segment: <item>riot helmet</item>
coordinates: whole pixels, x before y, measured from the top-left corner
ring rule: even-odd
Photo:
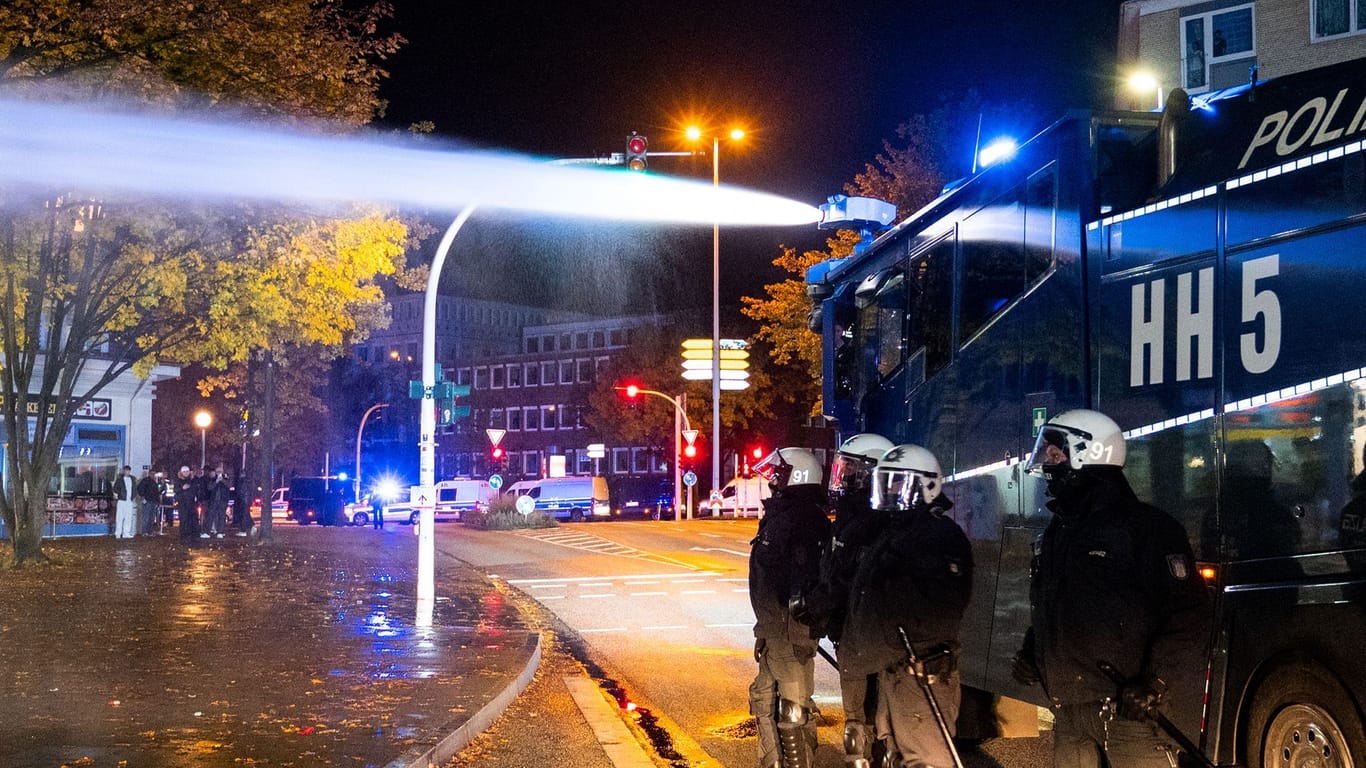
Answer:
[[[1079,409],[1066,412],[1050,419],[1041,428],[1025,471],[1050,481],[1050,488],[1084,470],[1100,468],[1123,468],[1126,457],[1125,441],[1118,424],[1104,414],[1092,410]]]
[[[893,447],[891,441],[879,435],[871,433],[861,433],[853,436],[843,442],[838,449],[831,467],[828,489],[834,495],[864,491],[870,487],[872,472],[881,456]]]
[[[812,451],[804,448],[789,447],[776,450],[752,466],[754,473],[766,480],[772,490],[776,492],[792,487],[807,485],[822,486],[824,475],[821,464]]]
[[[896,445],[886,452],[877,463],[873,476],[871,495],[871,504],[875,509],[887,511],[906,511],[921,505],[930,505],[938,499],[942,491],[942,471],[939,463],[933,454],[925,448],[911,444]]]

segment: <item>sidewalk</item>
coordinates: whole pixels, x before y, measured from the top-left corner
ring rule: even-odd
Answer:
[[[437,608],[431,632],[413,629],[416,543],[409,528],[302,528],[277,526],[273,545],[261,548],[254,538],[213,539],[187,550],[174,535],[126,540],[108,538],[52,540],[44,548],[58,564],[0,572],[0,765],[14,768],[70,766],[407,766],[477,715],[496,715],[519,686],[526,685],[539,654],[538,635],[504,593],[473,570],[437,557]]]

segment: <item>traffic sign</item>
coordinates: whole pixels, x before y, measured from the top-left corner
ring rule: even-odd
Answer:
[[[685,486],[690,488],[696,485],[698,478],[694,472],[690,470],[684,474],[682,479]]]
[[[590,458],[605,458],[605,444],[601,443],[587,444],[586,451],[586,455]]]
[[[494,429],[490,428],[486,430],[486,434],[492,446],[497,447],[506,433],[506,429]]]
[[[501,475],[495,473],[489,477],[488,483],[492,489],[496,491],[500,490],[503,484],[503,479]]]
[[[535,500],[529,496],[524,495],[517,498],[515,505],[517,510],[524,515],[529,515],[535,508]]]
[[[698,435],[698,430],[686,429],[688,430],[682,430],[682,435],[685,441],[686,445],[691,446],[693,445]]]

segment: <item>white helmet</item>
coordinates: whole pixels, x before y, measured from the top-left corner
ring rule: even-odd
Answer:
[[[893,447],[891,441],[879,435],[871,433],[863,433],[855,435],[844,441],[838,449],[830,471],[829,490],[833,493],[839,493],[867,489],[870,482],[872,470],[884,453]]]
[[[1117,423],[1104,414],[1092,410],[1078,409],[1065,412],[1048,420],[1040,430],[1027,469],[1029,473],[1047,477],[1056,468],[1079,470],[1091,467],[1106,467],[1123,468],[1126,458],[1125,440]]]
[[[776,450],[752,466],[754,473],[765,479],[774,491],[802,485],[822,486],[824,477],[822,465],[810,449],[790,447]]]
[[[871,505],[878,510],[910,510],[917,501],[928,504],[933,502],[940,496],[942,489],[942,471],[939,463],[933,454],[925,448],[910,443],[893,447],[884,454],[876,465],[871,495]]]

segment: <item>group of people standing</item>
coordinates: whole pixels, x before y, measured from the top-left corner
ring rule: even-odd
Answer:
[[[760,768],[810,768],[815,747],[814,668],[820,638],[829,637],[835,648],[845,720],[843,746],[849,768],[962,767],[953,739],[961,699],[958,668],[960,627],[972,595],[973,559],[970,541],[950,515],[940,463],[928,449],[912,444],[895,445],[877,434],[859,434],[840,445],[826,486],[818,457],[805,448],[780,448],[754,467],[773,490],[751,548],[749,576],[759,670],[748,694],[761,746]],[[1184,528],[1170,516],[1138,500],[1123,474],[1125,440],[1114,421],[1096,411],[1074,410],[1052,418],[1042,427],[1027,470],[1045,480],[1052,520],[1035,544],[1031,588],[1032,618],[1012,673],[1024,685],[1041,684],[1055,712],[1054,764],[1059,768],[1169,768],[1177,751],[1153,720],[1164,704],[1174,660],[1203,641],[1207,593],[1197,573]]]
[[[182,466],[174,479],[169,481],[162,472],[145,469],[142,478],[134,478],[130,466],[125,466],[113,485],[113,495],[116,503],[114,534],[116,538],[132,538],[136,535],[164,534],[166,528],[178,518],[180,538],[187,541],[196,539],[223,538],[231,531],[237,536],[248,536],[254,527],[247,502],[231,503],[234,491],[222,467],[192,471],[189,466]],[[227,520],[230,506],[233,520]]]

